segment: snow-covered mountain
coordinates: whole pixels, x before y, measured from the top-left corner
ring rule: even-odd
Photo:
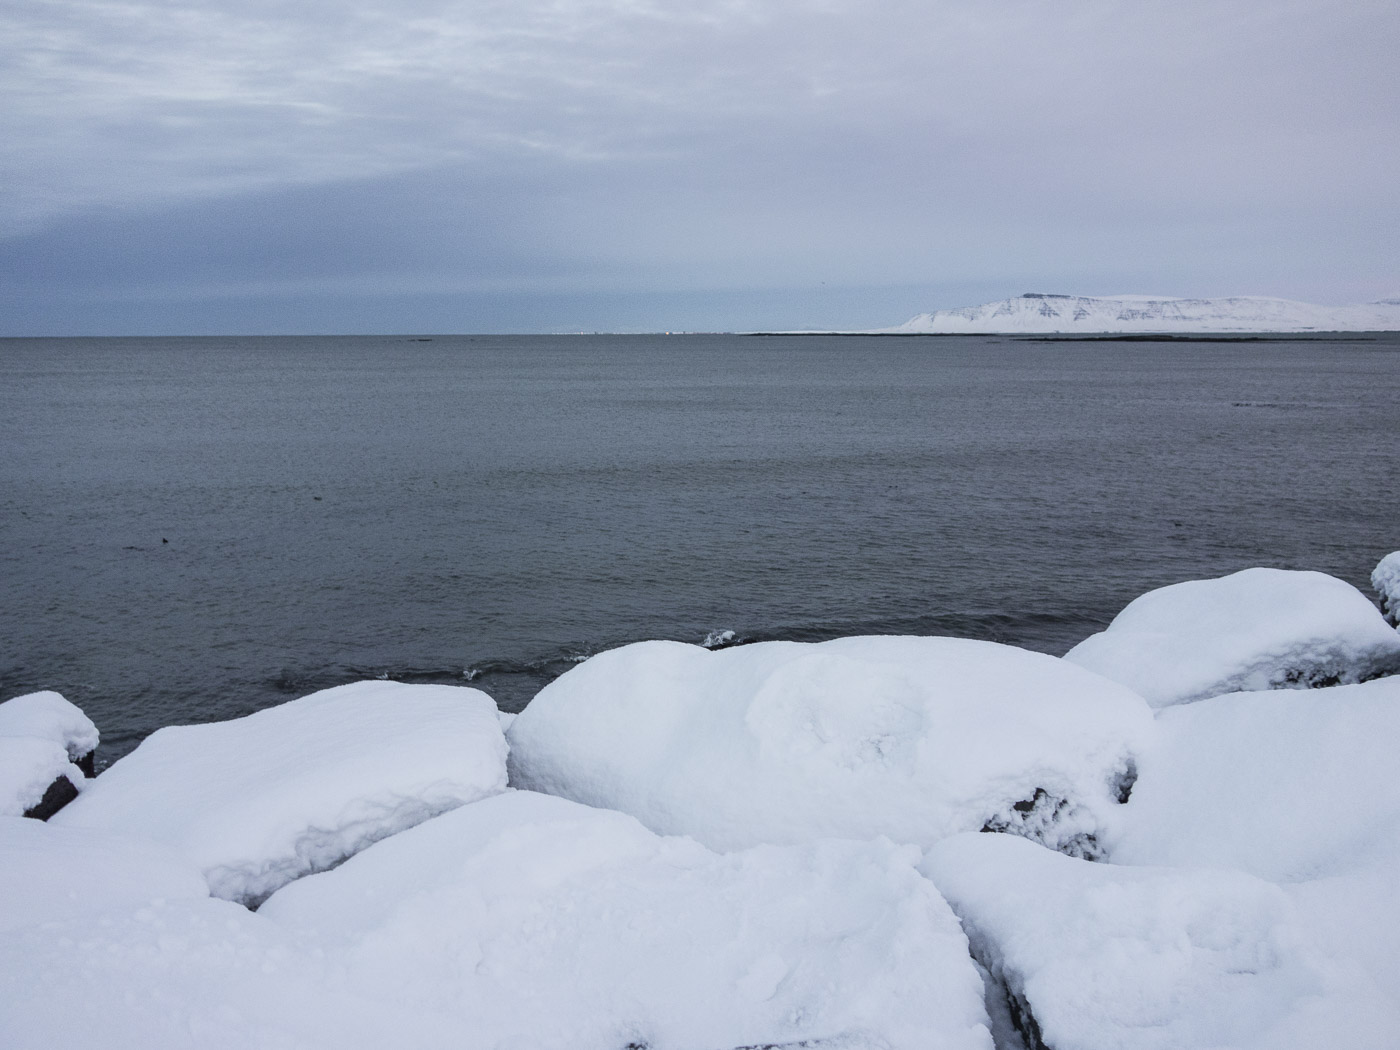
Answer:
[[[1129,295],[1108,298],[1032,293],[1023,296],[970,307],[923,313],[896,327],[875,330],[886,334],[999,333],[1171,333],[1389,331],[1400,330],[1400,297],[1352,306],[1332,307],[1267,297],[1239,297],[1190,299]]]

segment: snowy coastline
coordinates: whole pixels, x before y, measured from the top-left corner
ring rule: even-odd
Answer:
[[[1400,634],[1367,595],[1323,573],[1253,568],[1214,580],[1185,581],[1144,595],[1062,659],[989,642],[889,636],[722,646],[647,641],[597,655],[567,671],[512,720],[476,688],[365,682],[330,689],[233,721],[161,730],[98,777],[90,774],[98,728],[57,693],[29,694],[0,704],[0,1031],[8,1048],[47,1048],[82,1030],[118,1047],[694,1048],[1125,1048],[1391,1046],[1400,1024],[1400,794],[1389,766],[1400,737]],[[1381,605],[1394,620],[1397,554],[1373,575]],[[69,788],[53,814],[40,806],[59,780]]]
[[[922,313],[897,326],[841,334],[900,335],[968,334],[1196,334],[1347,333],[1400,331],[1400,298],[1346,306],[1326,306],[1277,298],[1244,296],[1192,299],[1142,295],[1100,297],[1026,292],[1023,296],[972,306]]]

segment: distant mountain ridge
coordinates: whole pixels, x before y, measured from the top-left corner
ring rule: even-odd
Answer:
[[[1101,297],[1029,293],[1022,296],[980,305],[920,314],[901,325],[873,331],[884,334],[1111,333],[1168,333],[1400,331],[1400,297],[1358,305],[1331,307],[1268,297],[1178,298],[1132,295]]]

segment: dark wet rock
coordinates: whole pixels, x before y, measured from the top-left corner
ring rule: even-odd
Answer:
[[[24,811],[23,816],[46,821],[69,803],[78,797],[78,789],[67,776],[59,776],[51,783],[38,803]]]

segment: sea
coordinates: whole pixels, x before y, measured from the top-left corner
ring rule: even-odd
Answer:
[[[59,690],[98,722],[106,764],[160,726],[234,718],[336,684],[369,678],[476,686],[510,711],[593,652],[656,637],[702,644],[895,633],[978,637],[1060,655],[1150,588],[1260,565],[1325,571],[1369,591],[1368,572],[1400,539],[1400,334],[1211,340],[683,335],[0,339],[0,699],[39,689]]]

